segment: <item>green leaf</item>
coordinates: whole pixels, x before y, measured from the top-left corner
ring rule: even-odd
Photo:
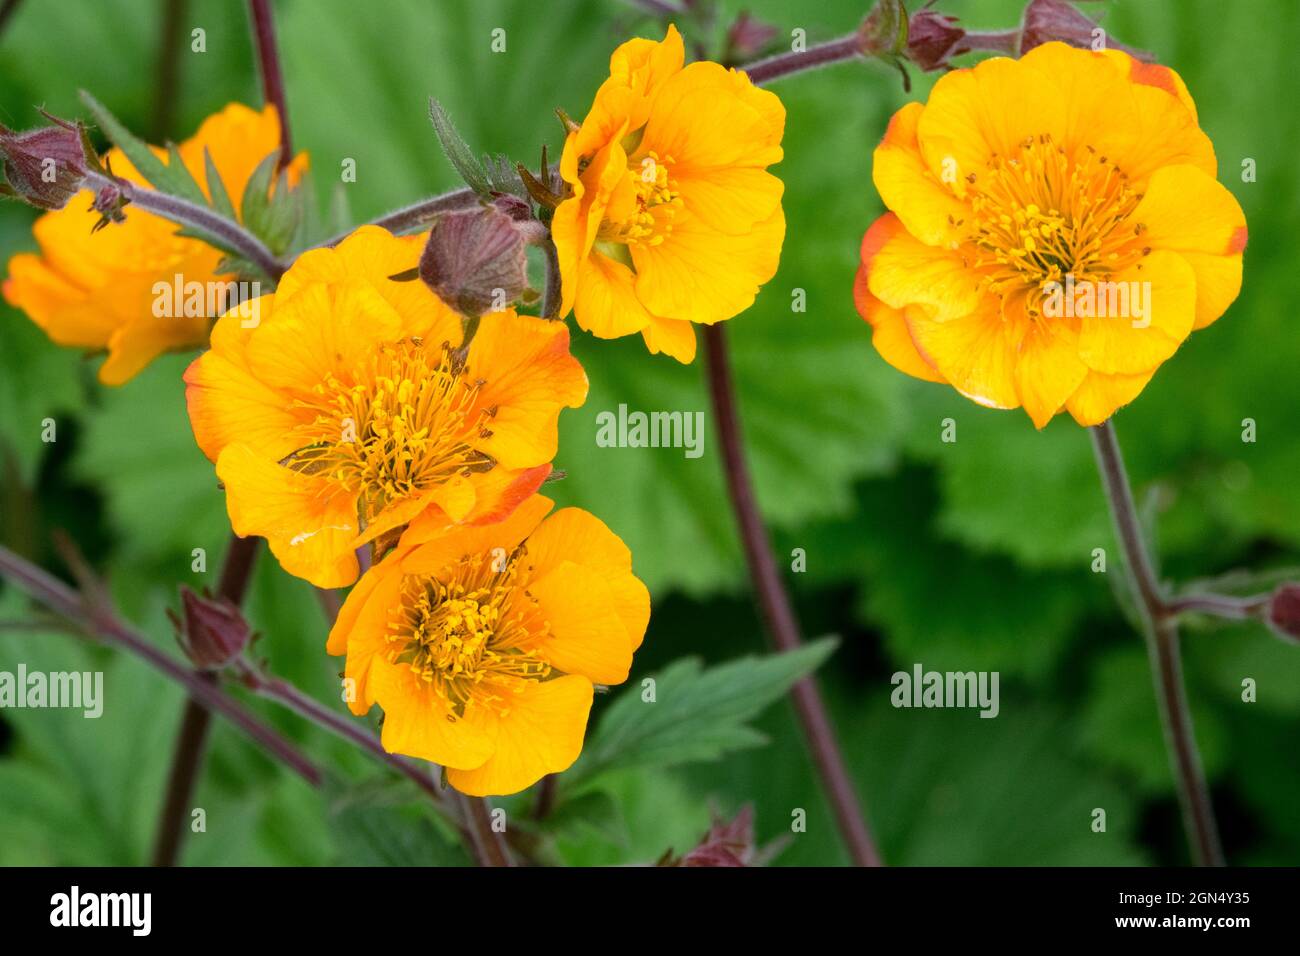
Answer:
[[[714,759],[727,751],[761,745],[765,739],[746,723],[787,691],[797,680],[814,670],[832,654],[838,640],[827,636],[788,653],[760,657],[750,656],[706,669],[697,657],[675,661],[654,678],[654,700],[645,700],[641,686],[625,690],[606,710],[579,763],[562,778],[568,787],[622,767],[664,767],[687,762]]]
[[[457,131],[446,111],[436,98],[429,97],[429,116],[444,153],[463,180],[476,192],[486,196],[492,188],[487,175],[481,163]]]
[[[468,866],[471,862],[460,845],[449,840],[429,819],[427,806],[416,801],[408,786],[395,790],[387,780],[345,788],[335,799],[331,808],[332,831],[339,848],[338,864],[345,866],[386,866],[399,867]]]
[[[280,156],[278,148],[262,160],[251,175],[243,194],[240,207],[244,226],[261,239],[273,253],[278,255],[284,252],[293,240],[303,216],[304,191],[289,189],[286,174],[276,172]]]
[[[205,174],[208,187],[212,197],[212,208],[219,214],[232,221],[238,221],[238,216],[219,172],[212,158],[209,150],[205,147],[204,152]]]
[[[207,202],[201,190],[181,160],[175,145],[169,145],[167,152],[170,161],[166,162],[146,143],[137,137],[102,104],[84,89],[80,95],[96,122],[108,137],[124,154],[144,179],[154,188],[161,192],[206,206]]]

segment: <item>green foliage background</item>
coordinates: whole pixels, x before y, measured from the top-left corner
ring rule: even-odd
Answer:
[[[881,208],[870,179],[870,152],[905,96],[893,71],[852,63],[776,86],[789,112],[783,164],[789,229],[780,271],[752,310],[728,325],[758,493],[782,558],[803,547],[808,571],[788,575],[808,634],[839,633],[842,642],[819,673],[886,860],[896,864],[1148,864],[1186,861],[1141,641],[1116,606],[1117,559],[1085,433],[1065,420],[1036,433],[1022,413],[994,413],[892,371],[875,354],[850,298],[859,237]],[[1299,114],[1285,103],[1300,35],[1300,5],[1262,0],[1119,0],[1091,5],[1114,36],[1152,51],[1183,74],[1251,228],[1244,293],[1223,319],[1190,340],[1116,423],[1168,575],[1179,580],[1300,563],[1300,375],[1294,310]],[[559,148],[555,106],[581,117],[618,41],[656,28],[617,0],[532,2],[288,0],[276,4],[296,146],[309,151],[324,204],[344,158],[356,159],[357,182],[342,188],[355,221],[456,184],[425,119],[426,97],[435,93],[473,146],[533,163],[542,142]],[[65,527],[107,574],[124,609],[165,646],[177,582],[213,585],[228,530],[221,492],[187,428],[179,377],[189,356],[168,356],[122,390],[96,387],[93,361],[54,346],[18,312],[0,305],[0,541],[56,569],[48,533]],[[587,405],[563,417],[557,497],[597,513],[630,544],[655,612],[629,688],[687,654],[716,664],[762,649],[710,425],[701,459],[669,450],[597,449],[595,415],[618,407],[707,411],[701,368],[647,356],[638,341],[598,342],[578,332],[575,347],[593,382]],[[98,722],[53,710],[0,712],[0,863],[132,864],[146,861],[182,695],[142,665],[60,633],[0,633],[0,669],[104,669],[108,707]],[[645,861],[691,846],[717,812],[755,803],[760,840],[788,839],[779,864],[840,863],[844,860],[787,702],[776,703],[720,757],[701,744],[696,763],[654,760],[581,775],[550,831],[558,857],[574,863]],[[252,703],[337,775],[328,791],[312,792],[219,723],[196,803],[207,811],[207,832],[188,839],[187,864],[463,863],[441,824],[358,754],[287,714]],[[1197,728],[1232,863],[1293,865],[1300,857],[1300,654],[1255,627],[1205,627],[1186,634],[1186,663]],[[0,39],[0,121],[16,129],[36,124],[35,106],[82,116],[75,91],[86,87],[138,132],[154,133],[160,3],[144,0],[56,3],[28,0]],[[249,610],[271,666],[323,700],[336,700],[338,662],[323,655],[325,620],[309,587],[262,561]],[[241,3],[190,0],[186,26],[206,29],[207,53],[182,52],[174,139],[230,100],[259,100]],[[929,669],[1000,671],[1001,716],[891,708],[889,674],[919,662]],[[746,9],[813,42],[850,31],[865,12],[866,0],[752,1]],[[943,0],[971,28],[1004,28],[1019,21],[1016,0]],[[0,207],[0,255],[32,247],[30,209]],[[26,616],[15,594],[0,591],[0,620]],[[189,571],[194,547],[211,556],[206,576]],[[1095,547],[1108,549],[1110,573],[1090,572]],[[789,837],[794,809],[807,810],[807,832]],[[58,442],[40,442],[45,417],[58,419]],[[490,32],[507,29],[507,53],[490,52]],[[940,442],[941,420],[957,421],[958,442]],[[1258,681],[1258,703],[1240,701],[1245,677]],[[1107,833],[1090,832],[1094,807],[1107,810]],[[1242,443],[1242,419],[1257,421],[1258,442]],[[793,289],[806,290],[807,312],[791,312]],[[1257,162],[1257,182],[1242,182],[1243,159]],[[913,75],[921,97],[934,78]],[[689,680],[688,664],[663,685]]]

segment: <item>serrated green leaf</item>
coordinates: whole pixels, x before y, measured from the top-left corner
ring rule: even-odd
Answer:
[[[429,97],[429,116],[441,146],[446,156],[463,180],[476,192],[486,196],[491,190],[491,185],[481,163],[457,131],[447,112],[436,98]]]
[[[578,764],[561,779],[570,787],[621,767],[663,767],[686,762],[714,759],[727,751],[763,744],[764,738],[745,723],[775,701],[799,679],[817,668],[834,650],[838,640],[828,636],[791,652],[760,657],[746,657],[706,669],[697,657],[675,661],[655,677],[653,700],[645,700],[640,686],[626,690],[604,713]]]
[[[205,174],[208,187],[212,197],[211,207],[219,214],[232,221],[237,221],[238,217],[225,185],[208,149],[204,148],[204,154]]]

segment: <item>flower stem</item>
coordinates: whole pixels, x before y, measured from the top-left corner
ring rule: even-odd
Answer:
[[[275,107],[277,111],[281,134],[279,169],[284,169],[292,160],[293,153],[288,111],[276,40],[274,23],[268,0],[249,0],[250,19],[254,35],[263,87],[264,102]]]
[[[545,281],[544,292],[540,308],[542,319],[555,319],[559,315],[561,303],[561,280],[557,249],[552,239],[547,238],[541,245],[545,263]]]
[[[191,695],[186,702],[170,770],[164,804],[157,823],[152,866],[167,867],[176,865],[184,838],[185,821],[196,785],[210,728],[212,713],[202,701]],[[218,595],[236,605],[243,603],[261,540],[254,537],[242,538],[232,535],[218,584]],[[215,683],[215,677],[209,673],[199,671],[196,676],[209,683]]]
[[[373,220],[369,224],[379,226],[397,235],[416,231],[443,213],[472,207],[480,201],[477,194],[469,186],[428,198],[396,210]],[[332,247],[337,245],[353,232],[349,229],[319,244],[318,247]]]
[[[470,838],[471,846],[480,865],[495,867],[512,867],[516,865],[503,834],[496,831],[492,824],[492,807],[486,798],[478,798],[456,793],[456,797],[462,811]]]
[[[831,65],[842,61],[862,57],[862,39],[856,32],[800,51],[780,54],[740,67],[749,77],[752,83],[761,86],[791,75]]]
[[[437,802],[443,800],[443,793],[435,783],[429,768],[436,774],[439,768],[431,764],[417,765],[399,755],[387,752],[378,738],[353,721],[325,706],[282,678],[267,676],[246,662],[239,662],[237,669],[245,684],[258,695],[277,702],[329,732],[361,749],[412,781],[423,791]]]
[[[183,686],[209,709],[219,713],[270,754],[314,786],[319,786],[322,781],[321,773],[312,762],[276,731],[266,725],[213,683],[156,648],[149,640],[126,625],[107,609],[93,607],[78,593],[40,568],[0,545],[0,577],[7,579],[32,598],[77,626],[79,630],[135,655],[164,675]]]
[[[744,456],[743,435],[736,405],[723,327],[717,324],[704,327],[709,387],[723,455],[726,480],[753,583],[773,642],[779,651],[791,651],[802,645],[798,622],[772,556],[770,544],[761,517]],[[804,735],[849,854],[856,866],[880,866],[882,861],[866,824],[816,681],[809,675],[792,686],[791,695]]]
[[[134,206],[181,225],[192,226],[210,233],[259,269],[273,282],[278,282],[285,269],[262,241],[238,223],[228,219],[208,208],[177,197],[112,178],[95,171],[88,171],[85,177],[85,187],[96,191],[109,187],[121,189]]]
[[[1106,422],[1090,429],[1102,482],[1125,559],[1125,569],[1138,601],[1164,733],[1176,784],[1187,836],[1195,863],[1202,866],[1221,866],[1224,862],[1212,806],[1197,747],[1182,674],[1177,621],[1178,606],[1166,600],[1144,540],[1131,489],[1113,424]]]

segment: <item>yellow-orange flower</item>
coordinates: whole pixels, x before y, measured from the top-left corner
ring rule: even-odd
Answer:
[[[198,444],[213,462],[225,489],[231,525],[239,535],[263,535],[285,569],[324,588],[352,584],[360,570],[354,549],[371,542],[380,552],[422,511],[439,525],[498,521],[543,483],[556,450],[558,413],[585,401],[588,379],[569,349],[565,325],[507,311],[485,315],[466,350],[461,318],[420,282],[394,282],[388,277],[414,268],[420,256],[421,238],[398,238],[375,226],[359,228],[336,248],[305,252],[285,274],[276,293],[256,299],[253,316],[233,308],[213,327],[211,348],[186,370],[188,411]]]
[[[637,38],[620,46],[611,57],[610,76],[600,87],[585,121],[566,138],[559,171],[573,194],[557,207],[552,225],[562,278],[562,316],[572,309],[580,326],[601,338],[613,338],[640,332],[652,353],[664,352],[685,363],[693,360],[696,344],[692,323],[714,324],[744,311],[776,270],[786,227],[781,205],[783,184],[765,168],[781,160],[785,110],[776,95],[754,87],[745,74],[708,61],[685,65],[682,38],[671,25],[662,43]]]
[[[608,527],[585,511],[568,507],[547,517],[553,502],[535,494],[501,523],[446,533],[424,517],[409,526],[397,550],[362,576],[342,608],[327,642],[330,654],[347,654],[345,676],[355,682],[351,710],[362,716],[377,702],[384,711],[382,742],[387,750],[433,761],[446,767],[451,786],[473,795],[509,794],[524,789],[546,774],[567,770],[581,751],[594,686],[623,683],[648,623],[650,596],[632,572],[630,551]]]
[[[926,104],[912,103],[897,112],[874,156],[874,181],[888,210],[864,236],[854,299],[873,329],[873,345],[891,365],[918,378],[949,383],[969,399],[994,408],[1024,408],[1039,429],[1064,408],[1082,425],[1096,425],[1136,397],[1192,330],[1206,327],[1225,311],[1239,293],[1247,233],[1244,215],[1233,195],[1216,180],[1215,154],[1181,78],[1170,68],[1142,63],[1119,51],[1092,52],[1048,42],[1017,61],[999,57],[939,79]]]
[[[127,207],[125,221],[91,233],[100,216],[89,210],[95,194],[85,189],[63,209],[40,216],[32,230],[42,252],[13,256],[3,290],[6,300],[22,310],[58,344],[109,352],[98,373],[101,383],[121,386],[164,351],[196,347],[206,341],[212,317],[186,315],[156,316],[154,286],[182,275],[184,283],[220,281],[217,267],[224,254],[199,240],[177,236],[180,226],[139,209]],[[204,121],[194,136],[178,146],[182,162],[207,194],[204,150],[209,153],[236,208],[254,169],[279,146],[280,126],[274,106],[258,112],[240,104],[231,104]],[[148,185],[116,147],[106,155],[114,173],[138,185]],[[304,153],[288,167],[290,181],[295,183],[308,165]]]

